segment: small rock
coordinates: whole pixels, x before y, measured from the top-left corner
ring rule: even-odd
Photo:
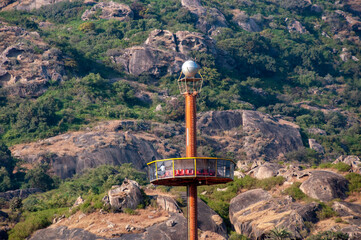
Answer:
[[[172,220],[170,220],[166,222],[166,224],[168,227],[172,227],[177,223]]]
[[[81,219],[87,216],[85,215],[87,214],[81,213],[78,218],[79,221]]]
[[[217,187],[217,191],[222,192],[223,192],[227,191],[228,187],[222,189],[218,188]]]
[[[314,150],[319,153],[324,154],[325,151],[322,145],[318,143],[315,139],[309,139],[309,144],[310,148]]]

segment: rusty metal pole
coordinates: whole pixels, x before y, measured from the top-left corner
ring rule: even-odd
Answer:
[[[186,134],[186,157],[197,157],[196,132],[196,99],[197,93],[192,93],[186,92],[185,94],[184,92],[186,104],[185,102]],[[188,240],[198,240],[197,219],[197,182],[192,183],[187,186],[188,208]]]

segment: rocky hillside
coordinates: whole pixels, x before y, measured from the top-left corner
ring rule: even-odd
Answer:
[[[67,178],[88,168],[92,168],[106,164],[119,165],[125,163],[132,163],[138,170],[144,170],[148,162],[157,159],[176,157],[181,157],[184,150],[184,124],[163,124],[150,122],[126,120],[128,121],[111,121],[102,123],[84,131],[67,133],[33,143],[16,145],[11,149],[14,156],[32,164],[46,162],[50,164],[54,173],[61,178]],[[304,148],[298,126],[284,120],[274,118],[256,111],[215,111],[200,114],[197,125],[201,132],[199,143],[202,149],[202,155],[233,156],[235,160],[248,160],[245,162],[260,161],[275,161],[283,159],[285,154]]]
[[[0,86],[10,95],[24,97],[35,97],[39,96],[45,92],[49,81],[62,81],[62,77],[64,74],[64,64],[60,50],[53,48],[44,42],[38,32],[30,32],[20,27],[9,26],[9,25],[0,21],[0,36],[2,40],[0,51]]]
[[[199,195],[204,216],[200,221],[199,232],[202,239],[238,239],[242,238],[263,239],[280,236],[298,239],[320,239],[324,237],[340,239],[360,239],[360,198],[361,82],[361,12],[359,0],[326,1],[282,0],[273,1],[170,0],[157,1],[113,0],[73,0],[4,0],[0,4],[0,192],[1,219],[0,238],[25,239],[35,230],[45,228],[34,234],[31,239],[68,238],[75,236],[81,239],[135,239],[160,238],[159,230],[171,239],[184,239],[185,230],[184,189],[147,186],[145,178],[146,163],[155,159],[184,156],[184,99],[179,94],[177,80],[184,60],[192,59],[199,63],[205,82],[197,101],[198,155],[203,156],[233,158],[237,163],[236,180],[226,185],[200,187]],[[134,188],[140,190],[135,195],[139,202],[122,207],[114,206],[113,195],[127,196],[120,185],[125,177],[138,181]]]

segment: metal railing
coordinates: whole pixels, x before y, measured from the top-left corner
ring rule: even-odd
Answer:
[[[195,178],[199,177],[212,178],[228,178],[233,179],[234,173],[235,162],[230,159],[219,158],[205,157],[189,157],[187,158],[176,158],[157,160],[148,163],[148,172],[149,178],[151,182],[157,180],[171,178]]]

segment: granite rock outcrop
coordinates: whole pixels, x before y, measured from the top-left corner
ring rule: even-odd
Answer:
[[[186,8],[191,12],[197,16],[197,20],[196,27],[202,31],[203,33],[211,35],[216,35],[220,32],[219,31],[218,29],[224,27],[228,27],[227,21],[222,12],[215,8],[206,7],[202,6],[201,1],[199,0],[182,0],[181,2],[182,6]]]
[[[29,96],[31,97],[35,97],[39,96],[45,92],[49,81],[62,81],[64,73],[64,64],[61,51],[48,45],[42,40],[37,32],[29,32],[20,27],[8,26],[0,22],[0,37],[2,40],[0,46],[0,87],[8,94],[23,97]]]
[[[127,48],[123,50],[112,50],[108,51],[108,54],[114,63],[123,66],[124,70],[129,73],[134,75],[149,74],[156,77],[160,77],[169,74],[173,74],[180,71],[183,63],[187,58],[187,56],[191,51],[195,51],[209,53],[215,55],[216,53],[215,44],[213,40],[207,36],[199,33],[184,31],[178,31],[175,34],[167,30],[160,30],[156,29],[151,32],[143,45]]]
[[[341,175],[328,171],[310,171],[310,176],[306,181],[301,184],[300,189],[307,195],[313,198],[318,199],[322,201],[330,201],[333,199],[338,198],[343,199],[347,197],[348,185],[348,181]]]
[[[90,9],[86,10],[82,15],[81,18],[83,21],[90,20],[95,17],[99,17],[101,19],[114,19],[119,21],[123,21],[133,19],[134,15],[134,14],[130,7],[127,5],[111,1],[109,2],[101,2],[95,5]],[[96,16],[97,12],[101,12],[99,16]]]
[[[240,194],[231,200],[230,204],[229,213],[231,223],[233,224],[237,233],[245,235],[253,239],[264,239],[269,231],[275,228],[286,229],[292,233],[292,237],[296,239],[304,239],[304,234],[307,233],[308,229],[306,222],[317,222],[316,210],[318,209],[318,204],[312,203],[305,205],[295,203],[285,198],[273,198],[270,193],[261,189],[254,189]]]
[[[136,181],[125,179],[120,187],[116,185],[112,187],[108,192],[109,203],[111,207],[114,211],[122,211],[127,208],[132,209],[136,209],[138,205],[142,203],[143,202],[143,198],[139,185]]]
[[[133,163],[133,166],[140,170],[145,169],[146,163],[156,159],[175,157],[180,157],[184,149],[184,129],[183,124],[163,124],[152,122],[128,120],[124,121],[110,121],[101,123],[88,130],[67,133],[33,143],[16,145],[11,148],[13,156],[20,158],[29,163],[45,161],[51,165],[54,173],[62,178],[68,178],[89,168],[93,168],[105,164],[119,165],[123,163]],[[303,147],[301,137],[297,126],[280,119],[276,119],[264,114],[255,111],[233,110],[231,111],[212,111],[199,114],[197,124],[201,132],[200,141],[216,151],[229,152],[234,152],[236,161],[246,158],[250,160],[276,160],[286,153]]]

